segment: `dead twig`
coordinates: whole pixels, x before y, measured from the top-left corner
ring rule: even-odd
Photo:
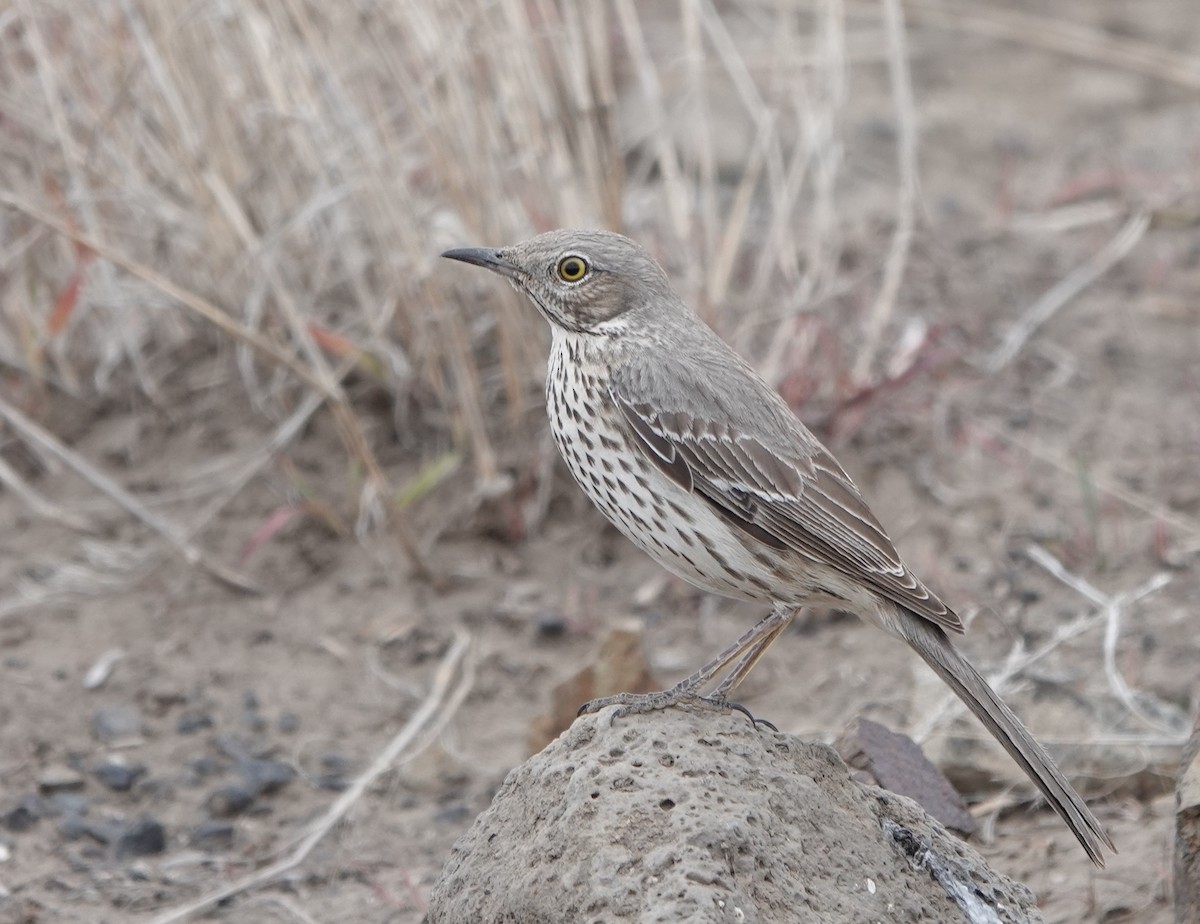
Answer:
[[[1133,214],[1110,241],[1083,264],[1062,279],[1029,307],[1021,318],[1010,330],[1001,343],[981,365],[986,373],[995,374],[1008,365],[1016,356],[1033,333],[1050,319],[1060,308],[1094,282],[1131,252],[1150,226],[1150,213],[1140,209]]]
[[[1092,473],[1092,484],[1097,490],[1173,527],[1185,532],[1195,539],[1200,540],[1200,521],[1179,512],[1151,497],[1130,488],[1100,473]],[[1014,447],[1072,477],[1078,477],[1078,464],[1049,449],[980,419],[973,422],[980,429],[1006,444]]]
[[[1032,544],[1025,549],[1027,556],[1053,576],[1091,602],[1098,608],[1095,621],[1105,623],[1104,654],[1105,673],[1110,690],[1127,709],[1145,723],[1161,733],[1182,736],[1179,741],[1186,741],[1189,720],[1186,714],[1170,704],[1141,692],[1135,692],[1128,685],[1116,662],[1116,653],[1124,607],[1166,586],[1172,578],[1167,573],[1159,573],[1141,586],[1129,592],[1113,596],[1104,593],[1083,578],[1068,571],[1060,561],[1039,545]],[[1153,713],[1145,707],[1145,703],[1153,704]]]
[[[897,127],[897,161],[899,185],[897,194],[896,223],[885,264],[881,286],[866,322],[863,345],[857,356],[854,372],[854,379],[861,384],[868,381],[884,330],[893,312],[906,266],[914,232],[917,189],[917,139],[916,116],[909,66],[904,16],[900,0],[882,0],[887,40],[888,63]]]
[[[205,552],[191,542],[183,531],[172,522],[156,514],[112,479],[62,443],[53,435],[0,398],[0,415],[19,436],[38,450],[57,459],[131,515],[167,540],[175,550],[191,565],[200,567],[211,575],[229,586],[244,592],[261,593],[261,588],[247,577],[210,558]]]
[[[1194,55],[1184,54],[1147,43],[1112,35],[1073,22],[991,5],[968,7],[960,3],[949,4],[941,0],[908,0],[908,5],[916,16],[931,25],[1042,48],[1106,67],[1116,67],[1192,89],[1200,89],[1200,60]]]
[[[286,367],[319,393],[329,404],[348,451],[364,465],[368,482],[362,508],[370,507],[372,497],[391,498],[386,479],[344,394],[327,366],[323,364],[318,371],[313,371],[259,333],[241,324],[212,303],[177,285],[151,268],[127,257],[88,235],[83,234],[55,216],[36,206],[0,191],[0,202],[48,226],[109,262],[152,285],[235,340],[252,347],[262,355]],[[422,555],[417,540],[393,504],[385,507],[387,517],[411,564],[421,577],[436,585],[440,583]]]
[[[455,713],[472,687],[474,678],[474,660],[471,656],[471,637],[460,629],[439,665],[427,697],[400,730],[369,766],[339,798],[313,823],[287,856],[239,880],[185,905],[180,906],[154,918],[151,924],[167,924],[184,920],[236,895],[272,882],[303,863],[313,849],[346,815],[349,810],[381,775],[394,767],[403,754],[409,760],[431,742]],[[458,684],[451,689],[452,683],[457,676]]]

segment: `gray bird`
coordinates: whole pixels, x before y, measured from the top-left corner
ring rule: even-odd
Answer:
[[[660,265],[636,242],[611,232],[557,230],[509,247],[454,249],[442,256],[496,271],[532,301],[553,331],[545,394],[553,437],[573,476],[591,500],[625,536],[671,572],[698,587],[728,597],[771,604],[771,613],[714,659],[666,692],[619,695],[588,702],[581,712],[617,705],[617,714],[649,711],[683,703],[728,707],[727,699],[803,605],[820,604],[848,611],[909,644],[955,692],[1028,775],[1099,867],[1104,865],[1103,845],[1114,850],[1110,837],[1041,746],[946,635],[964,632],[960,618],[909,570],[848,475],[776,392],[679,298]],[[701,694],[723,671],[724,675],[707,697]]]

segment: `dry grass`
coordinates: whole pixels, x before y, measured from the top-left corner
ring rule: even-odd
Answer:
[[[509,294],[440,269],[436,254],[452,244],[508,242],[554,226],[608,226],[638,235],[670,265],[687,293],[710,315],[737,284],[754,304],[784,281],[795,296],[784,313],[740,312],[734,337],[789,318],[831,288],[838,251],[835,211],[847,20],[839,0],[719,12],[709,0],[662,4],[448,0],[356,5],[274,0],[243,4],[17,0],[0,18],[0,361],[38,389],[82,398],[134,389],[156,398],[191,340],[229,348],[249,402],[269,418],[283,420],[308,392],[331,407],[348,452],[363,473],[362,525],[396,517],[388,501],[396,496],[342,390],[342,378],[356,367],[379,379],[399,409],[419,415],[470,455],[481,483],[495,485],[500,477],[498,434],[522,434],[542,362],[540,322]],[[778,373],[780,342],[765,352]]]

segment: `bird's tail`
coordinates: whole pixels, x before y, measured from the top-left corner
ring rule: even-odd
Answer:
[[[1071,830],[1096,865],[1104,867],[1104,847],[1116,852],[1112,841],[1101,825],[1043,748],[973,666],[958,652],[942,629],[913,614],[907,614],[908,618],[898,620],[898,632],[935,672],[950,686],[1024,771]]]

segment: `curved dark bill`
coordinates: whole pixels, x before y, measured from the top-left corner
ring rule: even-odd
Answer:
[[[502,257],[501,251],[490,248],[461,248],[444,251],[441,256],[447,258],[483,267],[505,276],[514,277],[517,272],[517,267]]]

